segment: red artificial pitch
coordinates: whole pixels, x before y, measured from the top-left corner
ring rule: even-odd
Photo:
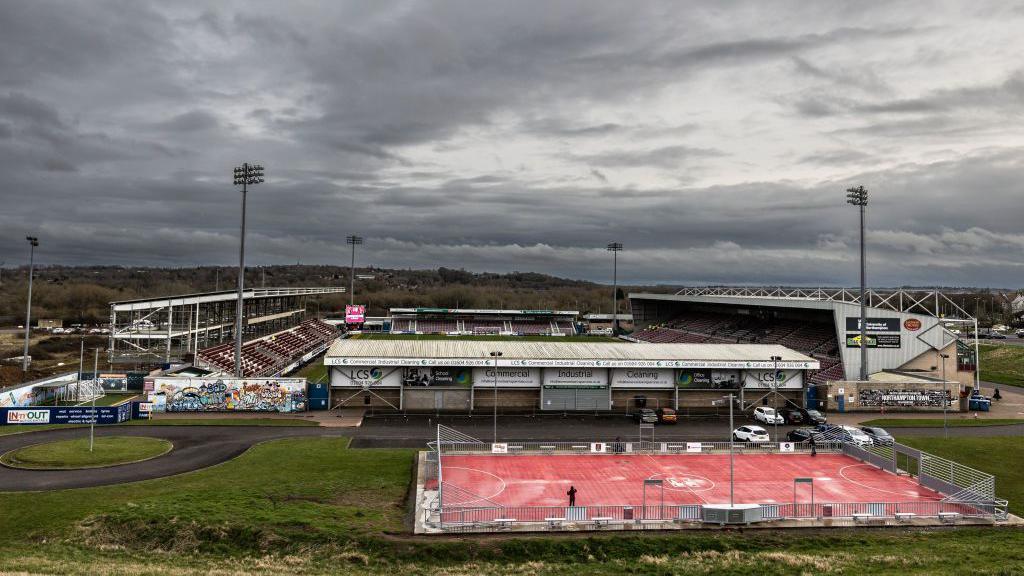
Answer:
[[[443,456],[443,483],[462,489],[447,491],[445,506],[566,506],[570,484],[577,489],[576,506],[617,505],[638,505],[642,501],[644,479],[664,479],[665,505],[729,503],[729,454],[690,454],[668,455],[623,454],[619,455],[461,455]],[[911,478],[892,474],[850,457],[838,454],[736,454],[734,476],[735,504],[793,503],[794,478],[813,478],[815,502],[913,502],[942,500],[939,493],[920,486]],[[810,503],[810,488],[802,483],[797,490],[797,502]],[[650,486],[647,495],[649,504],[661,497]]]

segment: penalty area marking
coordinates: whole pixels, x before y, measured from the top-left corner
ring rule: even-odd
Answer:
[[[501,494],[506,488],[506,482],[500,477],[490,472],[474,468],[451,466],[445,466],[444,468],[448,470],[458,469],[473,472],[478,472],[492,477],[500,482],[500,488],[494,493],[488,496],[483,496],[476,499],[465,502],[459,503],[456,505],[463,506],[478,502],[489,500]]]
[[[870,464],[863,463],[861,464],[853,464],[842,467],[839,471],[839,475],[846,481],[861,487],[879,492],[896,495],[903,497],[908,497],[909,495],[905,492],[898,492],[876,487],[861,483],[846,476],[845,472],[847,468],[862,467],[875,467]],[[913,497],[915,498],[919,498],[923,500],[934,501],[938,501],[942,499],[918,494]]]

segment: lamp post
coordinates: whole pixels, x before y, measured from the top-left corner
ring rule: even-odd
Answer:
[[[951,355],[939,353],[939,355],[941,360],[942,368],[943,392],[944,390],[943,405],[943,421],[944,439],[948,439],[947,407],[949,403],[949,394],[946,379],[946,361]]]
[[[612,310],[613,318],[613,336],[618,335],[619,331],[619,324],[617,314],[617,253],[623,249],[623,245],[618,242],[614,242],[607,244],[606,250],[613,253],[613,306]]]
[[[734,394],[731,393],[727,395],[729,402],[729,417],[730,419],[729,434],[730,478],[730,508],[734,507],[734,427],[733,414]]]
[[[346,237],[346,243],[352,246],[351,253],[350,276],[350,305],[354,305],[354,280],[355,276],[354,271],[354,262],[356,246],[362,244],[364,240],[363,237],[356,235],[351,235]]]
[[[243,377],[241,359],[242,342],[244,337],[243,324],[243,315],[244,305],[243,301],[244,281],[244,257],[246,218],[246,208],[247,186],[264,182],[264,170],[262,165],[243,163],[243,165],[234,169],[234,186],[242,185],[241,221],[237,305],[236,306],[235,350],[234,375],[239,378]]]
[[[34,248],[39,245],[37,237],[26,236],[26,240],[30,243],[30,262],[29,275],[28,294],[25,327],[24,347],[22,363],[23,368],[23,372],[27,373],[29,362],[29,348],[31,315],[32,294],[34,265]]]
[[[774,427],[775,437],[775,441],[779,442],[778,431],[778,420],[782,417],[777,407],[778,401],[778,362],[783,359],[779,356],[771,356],[770,360],[772,361],[774,365],[772,379],[773,396],[775,401],[772,403],[776,405],[775,410]]]
[[[859,207],[860,223],[860,381],[866,381],[868,373],[867,356],[866,323],[866,273],[865,250],[865,210],[868,203],[868,192],[862,185],[847,189],[847,203]]]
[[[489,354],[494,358],[493,399],[493,437],[495,444],[497,441],[497,402],[498,396],[497,392],[498,382],[498,358],[504,355],[499,351],[494,351]]]

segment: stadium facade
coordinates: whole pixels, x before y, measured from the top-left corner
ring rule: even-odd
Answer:
[[[543,341],[404,340],[340,338],[329,349],[323,362],[329,368],[331,408],[358,406],[397,411],[446,412],[493,411],[496,403],[501,412],[560,411],[598,411],[631,412],[640,407],[673,407],[685,413],[718,411],[724,396],[732,392],[744,405],[793,403],[806,406],[806,373],[821,368],[817,360],[779,345],[723,344],[639,344],[623,342],[583,343],[553,339]]]
[[[810,375],[809,382],[814,385],[858,381],[861,354],[859,293],[849,290],[817,290],[750,288],[688,288],[673,294],[634,293],[629,298],[637,329],[630,338],[639,342],[716,342],[780,344],[816,358],[822,369]],[[897,290],[889,292],[869,291],[867,295],[867,362],[870,382],[878,382],[877,391],[862,385],[865,396],[875,393],[896,396],[902,391],[909,394],[939,386],[945,381],[955,382],[962,396],[978,387],[977,342],[959,340],[957,326],[976,332],[977,321],[939,291],[915,292]],[[847,396],[841,399],[844,404],[858,399]]]

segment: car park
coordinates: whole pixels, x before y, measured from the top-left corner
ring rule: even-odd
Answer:
[[[802,411],[805,417],[805,421],[809,424],[821,425],[827,423],[827,419],[826,416],[817,410],[811,409],[807,409]]]
[[[653,424],[658,422],[658,417],[653,409],[643,408],[634,413],[634,421],[641,423],[649,423]]]
[[[874,444],[880,446],[889,446],[893,445],[895,441],[891,434],[884,429],[879,427],[867,426],[863,426],[859,429],[865,434],[870,437]]]
[[[778,411],[786,424],[799,425],[804,423],[807,421],[805,413],[802,409],[789,407],[791,408],[783,408]]]
[[[733,431],[733,439],[738,441],[751,442],[769,442],[769,436],[766,430],[760,426],[752,425],[743,425]]]
[[[754,409],[754,419],[765,424],[784,424],[784,419],[775,410],[774,408],[766,406],[760,406]]]
[[[786,437],[789,442],[808,442],[812,437],[817,436],[817,432],[811,428],[797,428],[787,433]]]
[[[678,416],[675,410],[671,408],[665,407],[661,407],[656,412],[657,416],[660,423],[674,424],[678,422]]]

